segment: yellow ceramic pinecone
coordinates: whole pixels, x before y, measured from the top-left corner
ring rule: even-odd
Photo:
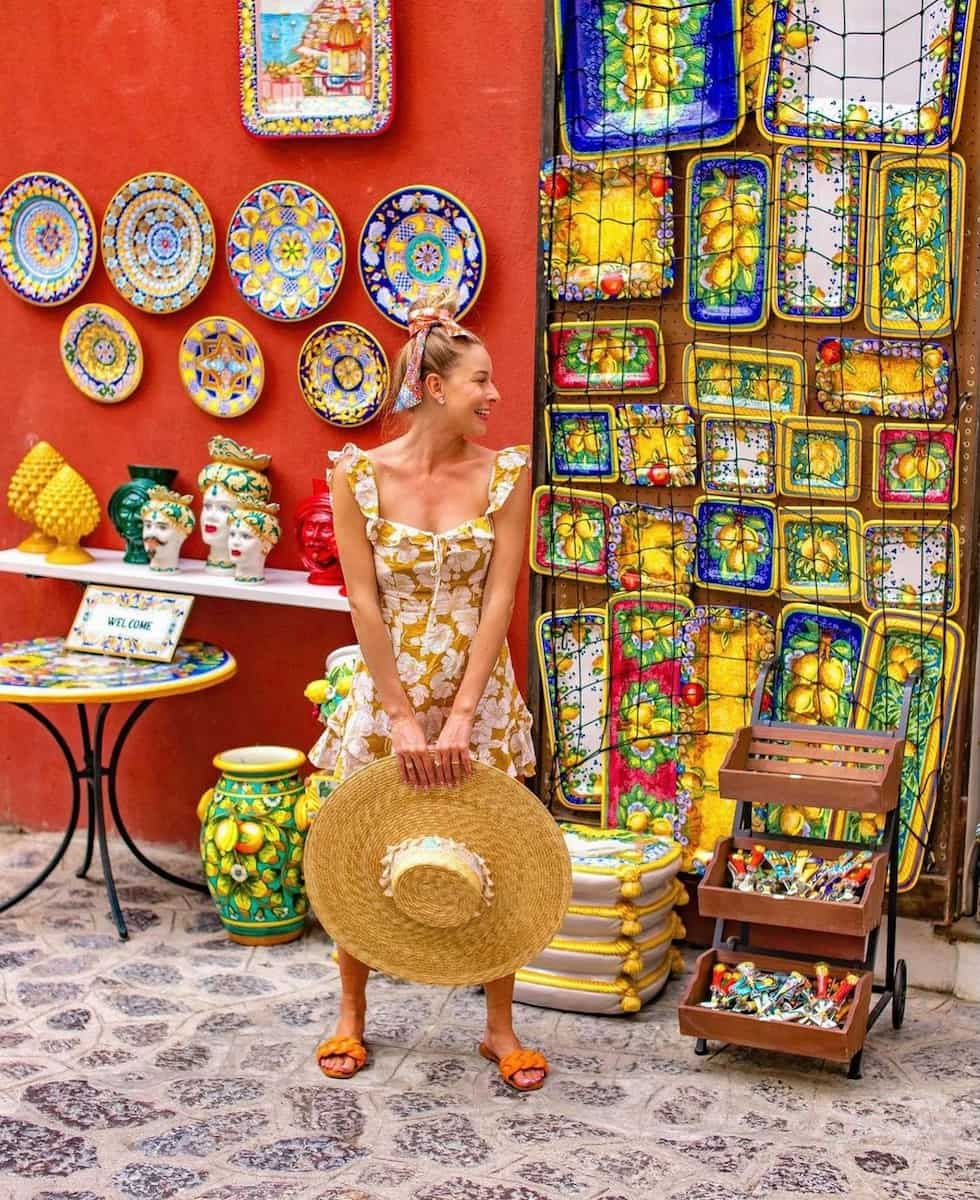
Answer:
[[[14,516],[33,525],[35,521],[35,507],[39,495],[57,472],[66,463],[62,455],[47,442],[41,441],[32,447],[18,465],[8,485],[7,504]],[[52,543],[36,530],[18,547],[26,552],[43,553],[53,548]]]
[[[61,467],[38,497],[35,508],[35,519],[42,532],[57,539],[58,546],[47,556],[50,562],[87,562],[91,557],[77,545],[80,539],[93,531],[101,518],[98,499],[89,485],[79,473],[66,464]]]

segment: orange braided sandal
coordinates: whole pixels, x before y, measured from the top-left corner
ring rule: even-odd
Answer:
[[[539,1051],[524,1049],[513,1050],[499,1059],[484,1043],[480,1043],[479,1052],[485,1059],[498,1065],[499,1072],[504,1082],[517,1091],[539,1090],[542,1086],[550,1068],[545,1057]],[[528,1084],[519,1084],[514,1081],[514,1075],[525,1070],[541,1070],[545,1074],[539,1082]]]
[[[367,1062],[367,1051],[364,1044],[354,1037],[334,1036],[320,1043],[316,1048],[315,1055],[318,1066],[327,1077],[335,1079],[351,1079]],[[347,1072],[323,1067],[322,1060],[333,1056],[340,1057],[348,1057],[355,1063],[354,1070]]]

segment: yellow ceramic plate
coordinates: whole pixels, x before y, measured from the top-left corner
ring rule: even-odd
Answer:
[[[684,394],[686,403],[700,412],[717,412],[731,417],[746,416],[777,420],[785,416],[804,413],[806,400],[806,367],[803,357],[792,352],[699,342],[686,346],[683,363]]]
[[[258,343],[246,328],[230,317],[212,316],[197,321],[185,333],[178,352],[178,367],[183,384],[193,402],[209,415],[221,418],[230,418],[242,415],[254,407],[261,393],[265,376],[264,362]]]
[[[844,502],[855,502],[860,494],[861,458],[861,423],[853,418],[830,419],[807,417],[789,417],[779,427],[780,449],[778,460],[778,483],[780,493],[786,496]]]
[[[581,582],[605,583],[607,578],[609,513],[616,499],[608,494],[584,490],[562,484],[539,486],[534,492],[532,500],[532,518],[530,526],[529,563],[534,572],[554,577],[572,578]]]
[[[861,518],[857,510],[835,507],[814,507],[810,508],[784,508],[779,511],[779,546],[781,573],[781,594],[787,599],[800,600],[857,602],[860,592],[861,554]]]

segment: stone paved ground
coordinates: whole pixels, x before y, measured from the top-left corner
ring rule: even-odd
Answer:
[[[521,1008],[520,1029],[551,1056],[554,1071],[543,1091],[521,1097],[507,1091],[475,1052],[483,1004],[477,990],[444,991],[378,979],[371,984],[373,1064],[348,1086],[323,1079],[311,1052],[334,1012],[338,981],[319,930],[290,946],[246,949],[226,941],[207,899],[170,887],[141,869],[120,847],[114,855],[132,938],[117,941],[100,884],[79,881],[64,867],[24,904],[0,918],[0,1198],[43,1200],[395,1200],[647,1200],[743,1200],[836,1196],[870,1200],[961,1200],[980,1196],[980,1008],[936,994],[912,993],[902,1034],[882,1023],[869,1039],[863,1082],[848,1082],[839,1067],[731,1049],[700,1060],[675,1030],[680,981],[637,1018],[589,1018]],[[0,850],[0,893],[8,894],[44,862],[56,839],[35,835],[5,837]],[[170,869],[191,871],[194,859],[164,851]],[[68,859],[77,866],[80,841]]]

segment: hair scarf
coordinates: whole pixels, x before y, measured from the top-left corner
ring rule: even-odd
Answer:
[[[435,326],[443,327],[451,338],[462,335],[466,332],[453,318],[452,313],[448,309],[423,308],[416,312],[408,327],[409,337],[412,341],[405,377],[396,398],[392,411],[397,412],[413,408],[422,402],[423,394],[422,367],[428,335]]]

